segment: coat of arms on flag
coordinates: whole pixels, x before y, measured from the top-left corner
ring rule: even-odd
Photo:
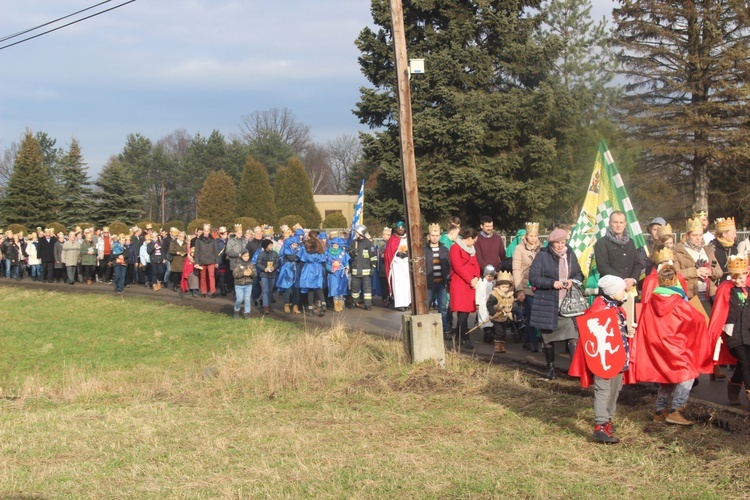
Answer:
[[[604,140],[600,144],[594,167],[582,208],[571,234],[569,245],[573,250],[577,257],[584,276],[589,276],[594,243],[601,237],[605,235],[611,213],[615,211],[622,211],[626,216],[628,232],[636,247],[640,248],[645,246],[645,240],[633,207],[613,158]]]

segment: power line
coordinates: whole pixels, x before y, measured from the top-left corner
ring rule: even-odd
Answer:
[[[106,0],[97,4],[78,11],[68,15],[48,22],[32,28],[30,28],[8,36],[0,38],[0,42],[3,42],[29,32],[60,21],[73,16],[94,8],[114,0]]]
[[[137,1],[135,0],[131,0],[105,10],[101,11],[52,29],[7,45],[0,47],[0,50],[2,50],[39,37],[85,20],[116,9],[128,4]]]

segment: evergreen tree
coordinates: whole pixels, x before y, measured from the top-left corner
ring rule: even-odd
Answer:
[[[304,218],[308,228],[319,228],[322,219],[314,201],[312,189],[309,177],[301,161],[296,157],[292,157],[287,166],[277,205],[277,216],[281,218],[288,215],[298,214]]]
[[[48,169],[44,164],[44,157],[38,140],[27,130],[24,135],[15,159],[13,171],[6,187],[5,196],[2,202],[2,212],[6,223],[21,224],[29,228],[43,225],[53,220],[55,201],[53,189],[54,182]]]
[[[616,123],[610,119],[611,113],[610,109],[621,93],[621,88],[612,83],[617,67],[617,62],[612,46],[613,40],[605,18],[595,21],[591,16],[592,0],[547,0],[542,7],[542,22],[534,38],[541,44],[546,39],[559,45],[559,55],[553,64],[552,75],[561,87],[570,94],[570,107],[564,111],[576,118],[559,120],[561,125],[566,127],[556,145],[559,167],[571,172],[572,181],[568,186],[562,185],[551,206],[553,222],[570,222],[578,217],[579,205],[585,194],[579,187],[588,182],[601,139],[606,139],[614,154],[621,135]],[[617,156],[618,167],[623,174],[628,168],[621,156]]]
[[[239,185],[237,189],[237,214],[241,217],[252,217],[265,223],[272,224],[276,221],[276,207],[274,198],[274,192],[270,184],[268,175],[264,166],[248,156]]]
[[[624,73],[630,81],[623,103],[627,125],[645,151],[643,168],[669,180],[677,193],[692,191],[692,210],[707,210],[712,172],[750,163],[750,125],[747,119],[747,103],[750,98],[750,5],[732,0],[677,1],[637,0],[622,0],[614,12],[616,38],[622,50],[620,54]],[[691,207],[675,205],[675,215],[689,215]]]
[[[570,171],[560,169],[556,146],[559,141],[565,141],[568,123],[576,118],[569,92],[552,77],[551,72],[560,48],[558,40],[534,40],[541,1],[489,0],[480,3],[438,0],[433,2],[409,2],[404,7],[408,53],[425,57],[428,72],[411,79],[414,141],[421,210],[426,220],[442,220],[451,215],[458,215],[469,224],[477,224],[479,216],[486,213],[495,216],[498,228],[513,228],[544,213],[562,186],[569,185]],[[389,1],[371,0],[372,12],[377,31],[364,27],[356,42],[361,53],[359,65],[372,87],[361,89],[355,113],[362,123],[382,130],[362,137],[364,168],[375,173],[378,182],[368,182],[366,214],[387,221],[399,220],[403,213],[396,96]]]
[[[281,166],[276,172],[273,183],[274,189],[274,197],[277,208],[280,200],[281,200],[280,196],[287,169],[285,166]]]
[[[59,197],[60,205],[57,219],[68,227],[85,220],[90,216],[92,201],[92,192],[84,161],[78,141],[73,137],[68,151],[62,157],[60,161],[59,178]]]
[[[261,129],[255,139],[254,137],[248,145],[250,155],[254,157],[266,167],[270,177],[273,178],[278,168],[286,164],[295,153],[294,149],[287,143],[283,139],[280,133],[274,130],[266,129]]]
[[[99,189],[95,195],[98,199],[95,220],[102,225],[115,221],[120,221],[130,225],[140,218],[142,213],[141,207],[143,203],[143,198],[140,194],[137,186],[129,169],[124,166],[117,157],[112,157],[101,171],[95,184]],[[75,221],[79,223],[84,221]]]
[[[198,214],[200,218],[208,219],[213,226],[230,226],[233,222],[236,216],[236,191],[233,179],[224,170],[218,170],[210,173],[204,182],[198,200]]]

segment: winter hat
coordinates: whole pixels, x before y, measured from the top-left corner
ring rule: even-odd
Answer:
[[[494,266],[492,265],[486,265],[483,271],[483,276],[495,276],[496,274],[496,270]]]
[[[245,254],[249,254],[250,253],[249,249],[245,247],[241,250],[239,255],[240,257]]]
[[[613,275],[605,275],[599,279],[598,286],[601,292],[605,295],[609,297],[613,297],[619,293],[625,290],[626,286],[625,281],[621,278],[617,276]]]
[[[268,238],[264,238],[262,241],[261,246],[261,248],[265,250],[269,245],[273,245],[274,244],[273,240]]]
[[[563,229],[557,228],[551,232],[548,238],[548,243],[552,243],[560,241],[565,241],[567,238],[567,231]]]
[[[665,226],[666,224],[666,222],[664,218],[660,217],[656,217],[650,222],[648,226],[649,228],[653,225],[657,224],[661,226]]]

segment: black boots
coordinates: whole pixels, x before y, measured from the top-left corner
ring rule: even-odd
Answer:
[[[546,375],[546,378],[551,380],[556,378],[556,370],[554,364],[555,354],[553,345],[544,345],[543,350],[545,356],[546,364],[548,371]]]

